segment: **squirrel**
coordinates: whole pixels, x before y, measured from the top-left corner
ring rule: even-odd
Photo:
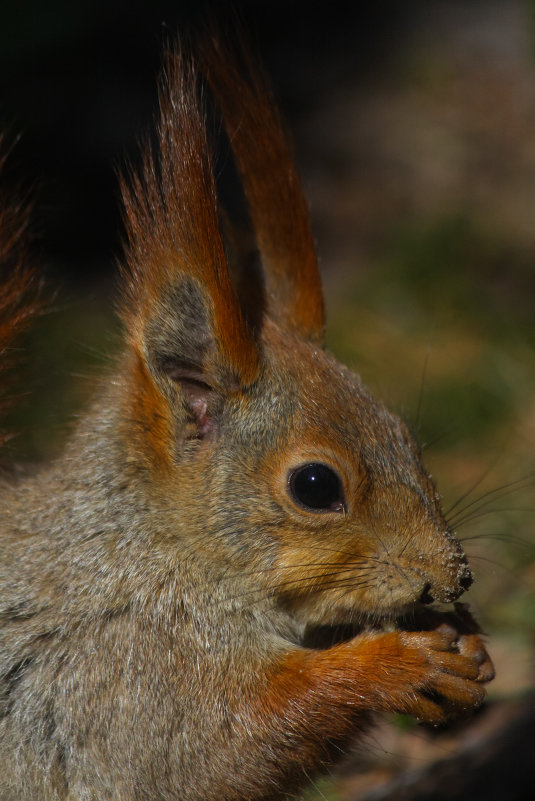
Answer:
[[[156,145],[146,145],[141,167],[121,178],[126,235],[121,270],[124,347],[58,458],[43,467],[1,475],[0,485],[0,797],[5,801],[238,801],[285,798],[334,761],[377,712],[404,713],[434,724],[481,704],[494,671],[476,623],[464,605],[443,613],[430,604],[453,604],[472,583],[472,574],[461,546],[444,519],[437,491],[406,425],[370,394],[359,378],[324,350],[324,301],[307,208],[288,139],[266,78],[245,44],[232,49],[212,35],[192,55],[183,46],[168,48],[160,82]],[[219,110],[248,206],[258,254],[257,260],[232,258],[217,194],[203,99],[208,92]],[[25,272],[17,266],[11,295],[1,312],[2,354],[19,322]],[[3,230],[6,259],[12,232]]]

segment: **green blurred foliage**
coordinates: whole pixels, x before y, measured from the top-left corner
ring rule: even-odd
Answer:
[[[59,451],[77,417],[98,391],[99,384],[113,368],[115,355],[119,348],[119,328],[110,299],[110,291],[92,288],[91,292],[73,288],[64,292],[58,291],[41,316],[36,319],[20,345],[20,358],[17,371],[11,381],[11,392],[6,427],[14,435],[8,444],[8,453],[14,460],[35,463],[46,461]]]
[[[414,400],[416,382],[422,381],[421,414],[418,421],[419,437],[424,444],[433,441],[446,425],[448,436],[437,441],[437,447],[451,448],[454,443],[496,441],[496,429],[513,424],[525,403],[532,398],[535,385],[532,352],[535,336],[533,321],[535,282],[535,254],[516,249],[510,240],[478,229],[469,218],[459,215],[424,221],[398,228],[387,237],[380,252],[373,254],[356,286],[335,288],[329,332],[329,346],[349,362],[366,366],[366,373],[387,374],[391,385],[409,386],[409,392],[397,392],[396,402]],[[413,363],[414,352],[421,373],[407,374],[407,366]],[[358,312],[359,306],[366,310],[364,317]]]

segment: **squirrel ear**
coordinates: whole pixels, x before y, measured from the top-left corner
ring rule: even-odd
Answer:
[[[248,202],[265,273],[269,315],[283,327],[311,340],[323,341],[325,324],[323,293],[310,225],[308,209],[294,161],[291,146],[286,135],[266,78],[257,64],[242,34],[234,51],[227,48],[215,33],[205,37],[200,49],[200,64],[220,109]]]
[[[156,147],[148,144],[140,173],[131,172],[122,182],[126,236],[126,291],[122,311],[130,343],[145,364],[151,377],[165,387],[170,379],[182,388],[184,397],[201,430],[206,428],[203,396],[213,389],[223,392],[234,392],[251,384],[259,373],[259,355],[256,343],[244,320],[231,284],[218,222],[217,200],[203,114],[200,107],[197,76],[191,62],[177,49],[166,56],[159,92],[160,110]]]

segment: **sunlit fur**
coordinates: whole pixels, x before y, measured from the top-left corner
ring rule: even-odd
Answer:
[[[340,753],[341,747],[367,722],[369,711],[401,711],[433,722],[480,703],[493,670],[474,623],[431,614],[422,629],[381,631],[380,624],[419,609],[420,600],[454,601],[471,580],[465,557],[442,517],[436,492],[405,426],[368,392],[359,379],[322,350],[323,302],[305,206],[278,119],[263,81],[240,77],[217,41],[206,39],[200,59],[219,101],[250,205],[266,276],[265,306],[255,326],[231,285],[218,219],[218,207],[195,70],[178,49],[167,56],[161,85],[157,148],[146,150],[142,170],[123,179],[127,239],[123,272],[124,347],[58,460],[31,475],[3,479],[0,485],[0,798],[4,801],[234,801],[281,798]],[[304,509],[288,493],[290,470],[309,460],[331,464],[343,481],[345,506],[335,512]],[[292,204],[299,211],[299,243],[292,245],[287,215]],[[314,640],[315,630],[333,626],[328,647]],[[11,333],[18,326],[18,289],[11,302]],[[335,637],[334,624],[356,624],[351,636]],[[268,175],[272,148],[285,168]],[[231,99],[245,94],[247,114]],[[274,202],[274,179],[285,202]]]

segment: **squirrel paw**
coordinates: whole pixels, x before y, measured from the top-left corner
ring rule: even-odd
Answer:
[[[480,706],[487,692],[481,685],[492,678],[494,673],[491,661],[479,636],[475,634],[461,634],[449,624],[443,623],[435,631],[409,632],[397,632],[399,652],[399,672],[391,687],[390,706],[391,711],[406,713],[428,723],[441,723],[454,714]]]

